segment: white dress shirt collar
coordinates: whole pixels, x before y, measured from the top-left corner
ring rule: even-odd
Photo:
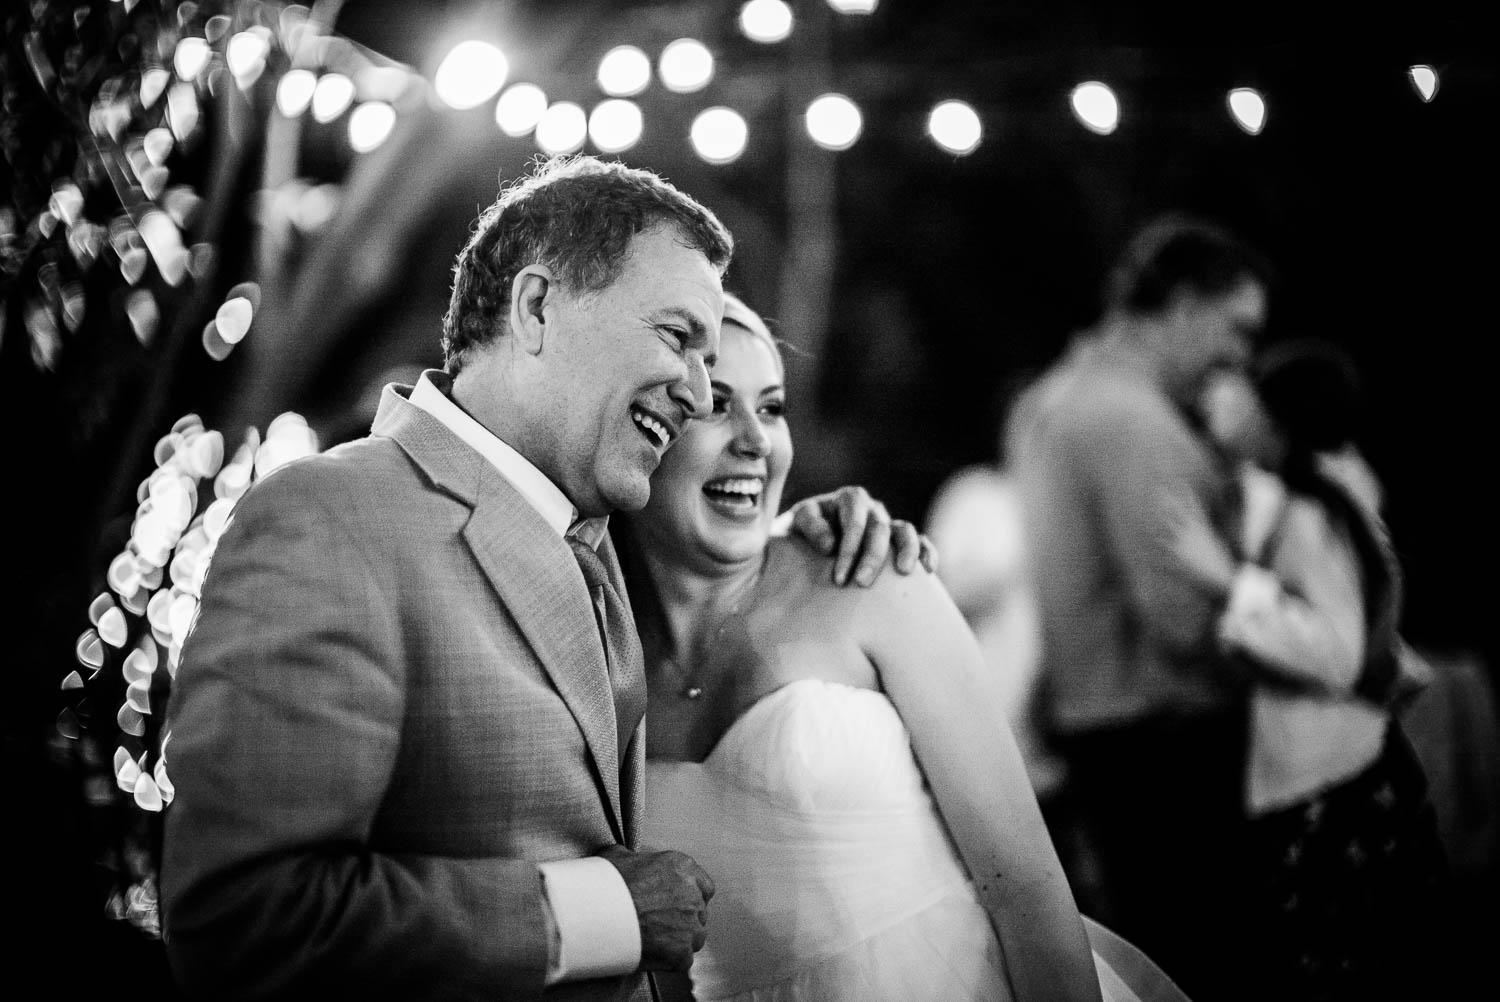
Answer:
[[[429,372],[423,372],[410,395],[410,402],[438,420],[464,442],[478,452],[508,480],[561,536],[566,536],[571,530],[580,533],[592,546],[598,546],[607,518],[579,520],[577,509],[560,489],[531,462],[468,414],[431,380]]]

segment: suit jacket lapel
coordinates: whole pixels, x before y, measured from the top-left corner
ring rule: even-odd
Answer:
[[[569,547],[502,474],[431,416],[387,388],[373,431],[393,438],[438,485],[468,503],[474,509],[463,533],[477,560],[544,667],[556,690],[572,712],[593,758],[605,794],[612,829],[623,845],[627,829],[621,803],[620,770],[612,694],[603,649],[588,592]]]

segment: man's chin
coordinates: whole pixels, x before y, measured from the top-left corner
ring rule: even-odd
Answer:
[[[610,510],[631,513],[640,511],[650,499],[650,484],[649,477],[641,477],[638,482],[634,477],[613,485],[604,492],[604,502],[609,506]]]

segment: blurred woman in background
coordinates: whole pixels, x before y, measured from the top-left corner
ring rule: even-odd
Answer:
[[[1204,409],[1211,435],[1245,466],[1242,556],[1235,559],[1217,539],[1182,528],[1177,548],[1185,564],[1222,593],[1226,606],[1217,626],[1220,643],[1241,658],[1253,680],[1244,794],[1258,945],[1266,962],[1255,970],[1267,999],[1314,1000],[1443,997],[1441,985],[1446,859],[1421,767],[1394,711],[1426,682],[1426,667],[1412,657],[1398,634],[1403,576],[1379,514],[1380,486],[1355,445],[1357,381],[1351,360],[1322,341],[1293,341],[1269,349],[1251,376],[1223,375],[1205,391]]]

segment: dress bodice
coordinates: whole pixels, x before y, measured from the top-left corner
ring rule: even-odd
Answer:
[[[678,849],[693,857],[711,875],[717,888],[708,906],[709,938],[690,969],[697,999],[750,1002],[1006,1002],[1013,999],[997,939],[924,780],[896,706],[881,692],[805,677],[778,688],[749,707],[727,730],[703,762],[648,761],[642,846]],[[1106,1002],[1141,1002],[1096,948],[1101,940],[1148,980],[1164,980],[1133,947],[1087,921]],[[1163,988],[1143,997],[1186,1002],[1174,989]]]
[[[1006,998],[988,923],[932,801],[899,715],[884,693],[806,677],[785,685],[759,700],[734,722],[702,763],[648,761],[644,845],[679,849],[694,857],[715,880],[717,891],[709,907],[710,941],[694,963],[693,975],[700,999],[721,998],[795,981],[798,974],[880,939],[881,934],[923,912],[957,906],[968,916],[961,938],[943,945],[971,956],[974,968],[961,976],[986,984],[984,998]],[[818,998],[827,988],[805,988],[786,994],[768,990],[755,998]],[[846,997],[901,998],[892,988]],[[919,975],[931,962],[904,965]]]
[[[701,767],[720,783],[729,784],[778,804],[783,809],[814,810],[888,809],[910,808],[925,799],[925,784],[911,753],[908,735],[894,707],[882,692],[806,677],[777,688],[752,705],[728,728]],[[651,769],[669,771],[676,763],[652,763]]]

